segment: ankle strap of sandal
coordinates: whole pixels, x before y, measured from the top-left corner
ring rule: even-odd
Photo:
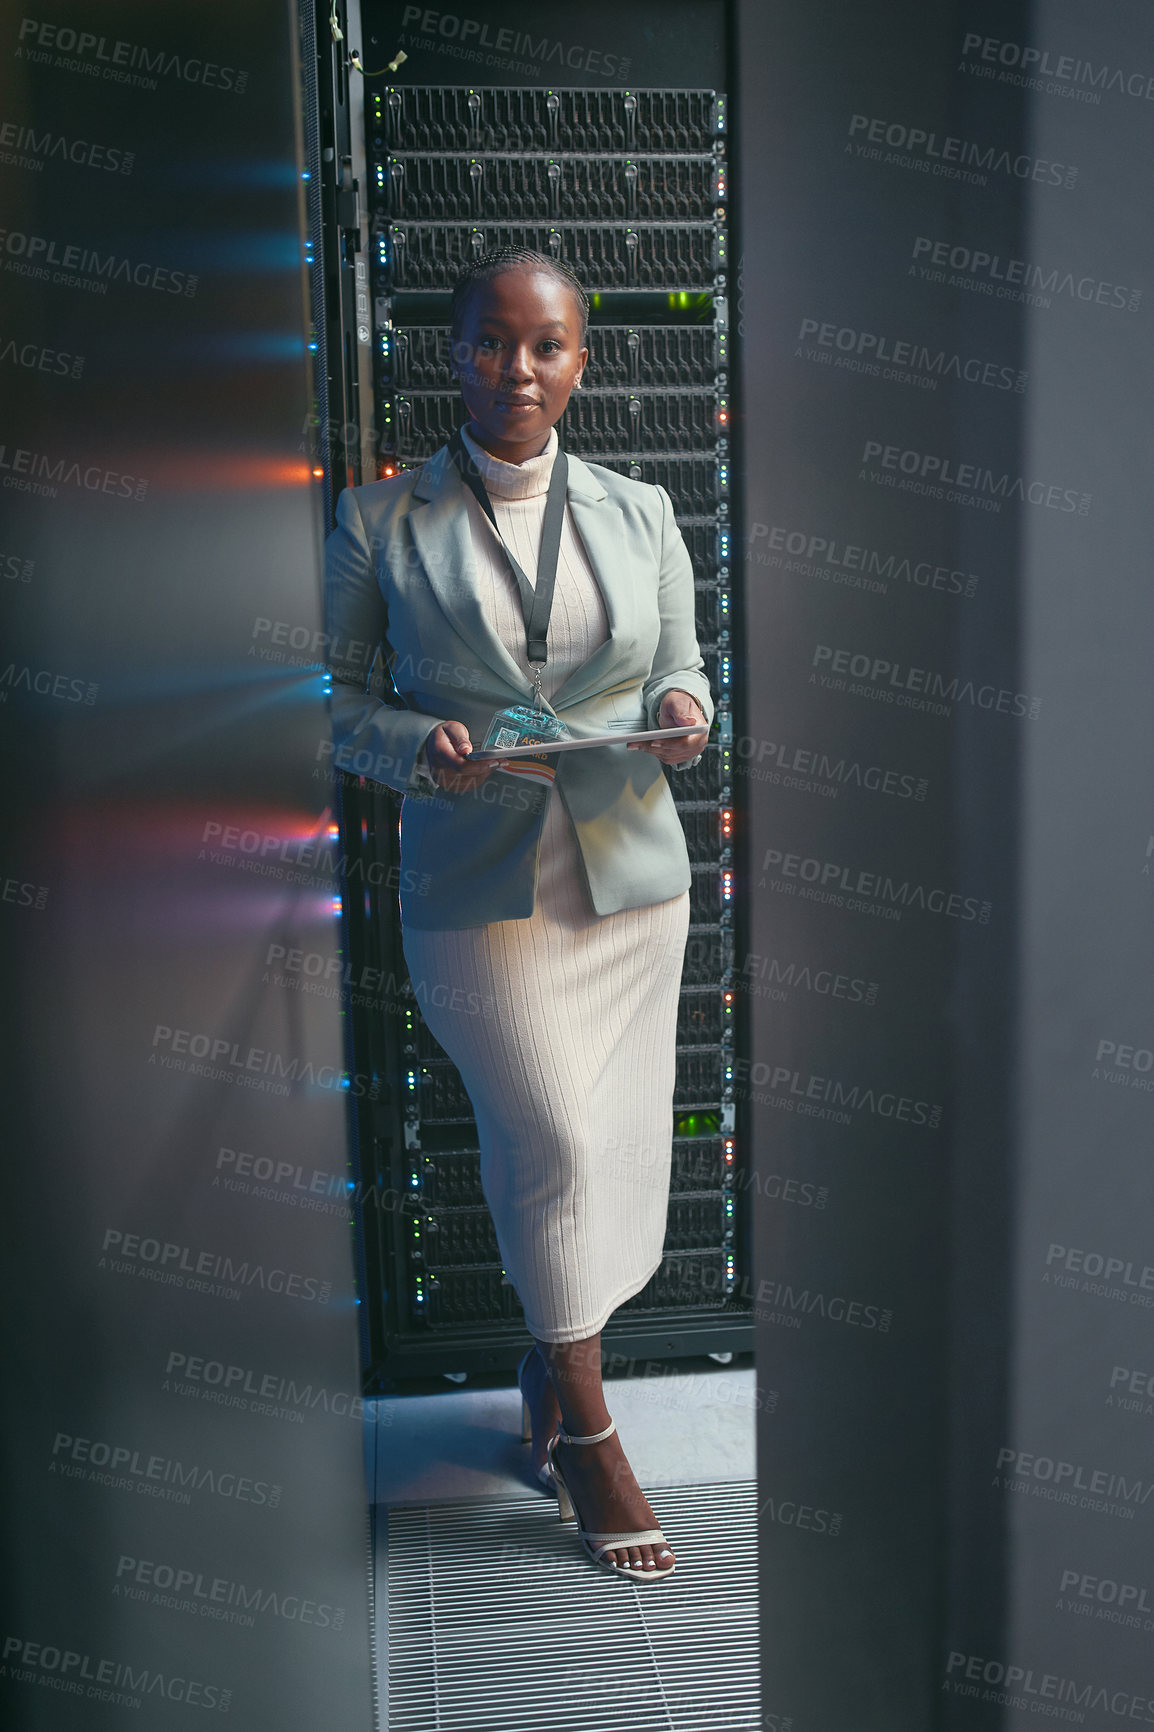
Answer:
[[[573,1435],[566,1432],[562,1426],[556,1435],[564,1442],[574,1444],[591,1444],[599,1442],[607,1438],[615,1432],[615,1423],[611,1418],[608,1426],[598,1433],[585,1436]]]

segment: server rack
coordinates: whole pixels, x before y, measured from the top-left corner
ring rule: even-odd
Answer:
[[[718,711],[701,764],[669,775],[692,861],[691,913],[679,1012],[670,1202],[663,1265],[647,1287],[619,1310],[604,1331],[607,1349],[624,1358],[731,1352],[752,1347],[744,1157],[733,1082],[737,998],[734,975],[732,616],[729,512],[726,102],[720,91],[406,86],[399,82],[366,90],[361,232],[370,271],[375,472],[381,478],[421,464],[448,438],[463,414],[449,370],[449,286],[464,260],[502,244],[528,245],[576,268],[591,298],[590,364],[558,430],[568,451],[668,490],[694,565],[698,638]],[[402,960],[397,905],[397,796],[364,779],[345,777],[342,793],[346,867],[347,1006],[353,1069],[373,1084],[355,1103],[368,1393],[399,1377],[511,1368],[525,1346],[524,1318],[501,1263],[482,1191],[472,1107],[457,1071],[428,1030]]]

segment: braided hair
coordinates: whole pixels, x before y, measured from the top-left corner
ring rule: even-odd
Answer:
[[[507,271],[524,267],[553,276],[569,290],[578,304],[580,316],[580,336],[578,347],[585,347],[589,315],[589,301],[586,292],[578,279],[568,266],[545,254],[528,248],[509,246],[490,251],[464,267],[455,280],[452,292],[450,337],[454,344],[459,335],[469,297],[475,284],[489,281]]]

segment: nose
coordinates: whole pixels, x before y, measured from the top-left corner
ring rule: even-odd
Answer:
[[[531,360],[531,351],[527,343],[510,346],[505,369],[506,376],[513,382],[524,382],[530,380],[533,376]]]

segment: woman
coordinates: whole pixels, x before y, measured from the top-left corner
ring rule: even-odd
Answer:
[[[519,1371],[539,1474],[556,1489],[563,1520],[573,1513],[593,1561],[647,1583],[672,1574],[675,1559],[631,1470],[603,1402],[599,1334],[611,1311],[642,1288],[660,1264],[668,1199],[677,1003],[689,912],[688,849],[661,765],[698,762],[714,712],[695,635],[692,568],[665,492],[563,454],[550,531],[545,512],[559,450],[555,428],[586,365],[587,297],[569,271],[541,254],[510,249],[478,259],[457,281],[452,314],[454,370],[470,422],[420,470],[342,493],[328,550],[327,594],[338,762],[374,763],[373,775],[402,792],[400,909],[405,957],[414,983],[445,982],[464,991],[422,995],[426,1023],[461,1072],[475,1109],[485,1191],[503,1258],[535,1342]],[[532,703],[536,686],[543,710],[577,736],[701,725],[689,736],[552,754],[541,783],[493,759],[470,762],[497,709]],[[384,643],[402,710],[365,695],[365,659]],[[547,593],[556,567],[543,656],[529,611]]]

